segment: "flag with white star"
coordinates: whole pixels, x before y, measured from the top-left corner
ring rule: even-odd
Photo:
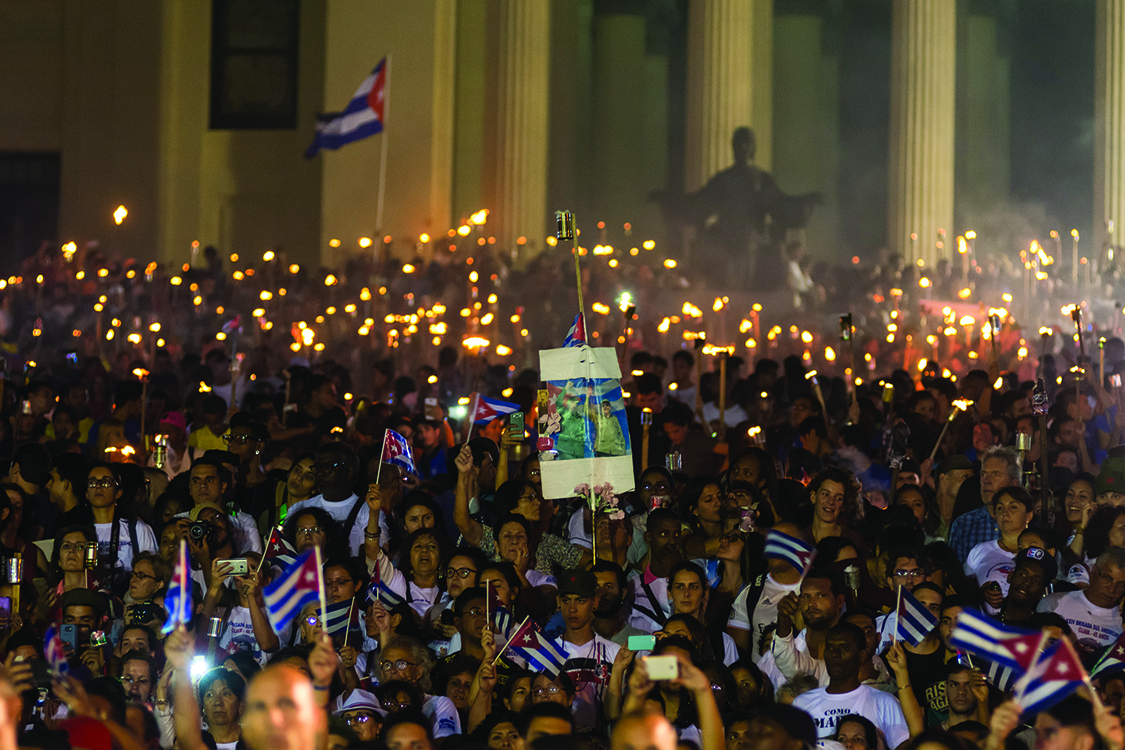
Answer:
[[[292,620],[298,616],[305,605],[318,600],[321,587],[321,571],[314,553],[316,548],[311,548],[300,555],[292,565],[264,590],[264,595],[268,617],[276,632],[282,632]]]

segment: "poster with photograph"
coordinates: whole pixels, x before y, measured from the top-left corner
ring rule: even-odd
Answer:
[[[539,423],[542,481],[545,498],[572,498],[576,486],[584,483],[592,486],[609,482],[619,494],[633,489],[633,464],[617,355],[613,348],[572,347],[540,351],[541,372],[547,387],[539,393]]]

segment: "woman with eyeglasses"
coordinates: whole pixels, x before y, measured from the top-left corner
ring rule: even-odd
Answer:
[[[445,570],[445,588],[437,604],[430,609],[426,619],[438,638],[448,641],[458,633],[451,617],[445,615],[444,622],[442,612],[452,611],[453,602],[465,589],[477,586],[480,572],[487,565],[487,559],[481,551],[475,548],[466,547],[460,549],[450,558]]]
[[[44,616],[44,621],[58,619],[57,603],[62,594],[72,589],[87,587],[87,572],[85,564],[87,544],[97,544],[96,532],[92,526],[75,525],[61,528],[56,535],[50,563],[48,567],[47,588],[44,595],[40,600],[40,611]]]
[[[306,506],[297,513],[289,515],[282,533],[299,554],[315,546],[320,548],[324,557],[330,556],[332,550],[342,549],[339,543],[339,526],[327,512],[319,508]]]
[[[163,597],[172,572],[171,566],[156,553],[142,553],[133,559],[133,566],[124,600],[125,605],[124,616],[126,624],[135,623],[158,627],[163,626]]]
[[[576,687],[567,673],[563,671],[554,678],[545,673],[537,673],[532,680],[530,694],[530,706],[545,702],[555,702],[568,708],[572,706],[576,692]]]

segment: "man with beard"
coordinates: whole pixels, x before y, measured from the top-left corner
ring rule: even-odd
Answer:
[[[596,583],[596,592],[598,596],[598,604],[595,610],[594,631],[600,636],[622,647],[626,646],[630,636],[650,634],[628,624],[632,609],[625,601],[628,592],[626,576],[620,566],[611,561],[598,561],[592,568]]]
[[[835,572],[829,569],[817,570],[813,569],[805,576],[800,589],[800,597],[793,593],[787,594],[778,604],[777,628],[772,641],[771,652],[762,658],[758,665],[774,682],[776,687],[786,680],[801,674],[816,676],[822,685],[828,684],[829,675],[823,660],[827,634],[838,622],[846,602],[843,582]],[[794,637],[793,621],[799,610],[806,627]],[[864,646],[862,641],[859,650],[863,652]],[[864,637],[859,628],[852,627],[858,632]]]
[[[594,615],[598,602],[594,573],[583,570],[562,571],[558,579],[558,607],[566,628],[560,644],[567,658],[564,668],[577,689],[572,709],[579,727],[591,728],[598,725],[600,703],[599,696],[602,686],[608,683],[608,676],[620,647],[616,644],[596,634],[593,627]]]
[[[675,512],[666,508],[657,508],[648,515],[644,539],[650,549],[650,563],[644,571],[633,579],[633,611],[629,624],[647,633],[660,630],[672,612],[668,596],[668,579],[673,567],[683,559],[680,546],[681,520]]]
[[[805,711],[812,717],[820,739],[828,739],[834,735],[837,722],[841,716],[854,713],[863,716],[874,723],[886,738],[887,747],[897,747],[910,737],[902,709],[893,696],[861,683],[859,679],[861,665],[865,650],[865,636],[859,628],[845,622],[829,629],[824,639],[823,649],[825,670],[828,676],[828,684],[798,696],[793,701],[793,706]]]

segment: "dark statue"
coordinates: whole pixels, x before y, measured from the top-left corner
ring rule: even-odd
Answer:
[[[694,226],[697,233],[692,251],[696,266],[728,272],[728,279],[743,279],[748,287],[769,288],[784,283],[784,265],[781,252],[787,230],[804,228],[811,216],[813,206],[823,201],[820,193],[787,196],[778,186],[771,174],[753,164],[756,148],[755,135],[748,126],[734,130],[732,141],[734,165],[713,175],[705,186],[695,193],[687,195],[653,194],[661,202],[665,215],[674,222]],[[774,258],[780,262],[758,264],[759,258]]]

